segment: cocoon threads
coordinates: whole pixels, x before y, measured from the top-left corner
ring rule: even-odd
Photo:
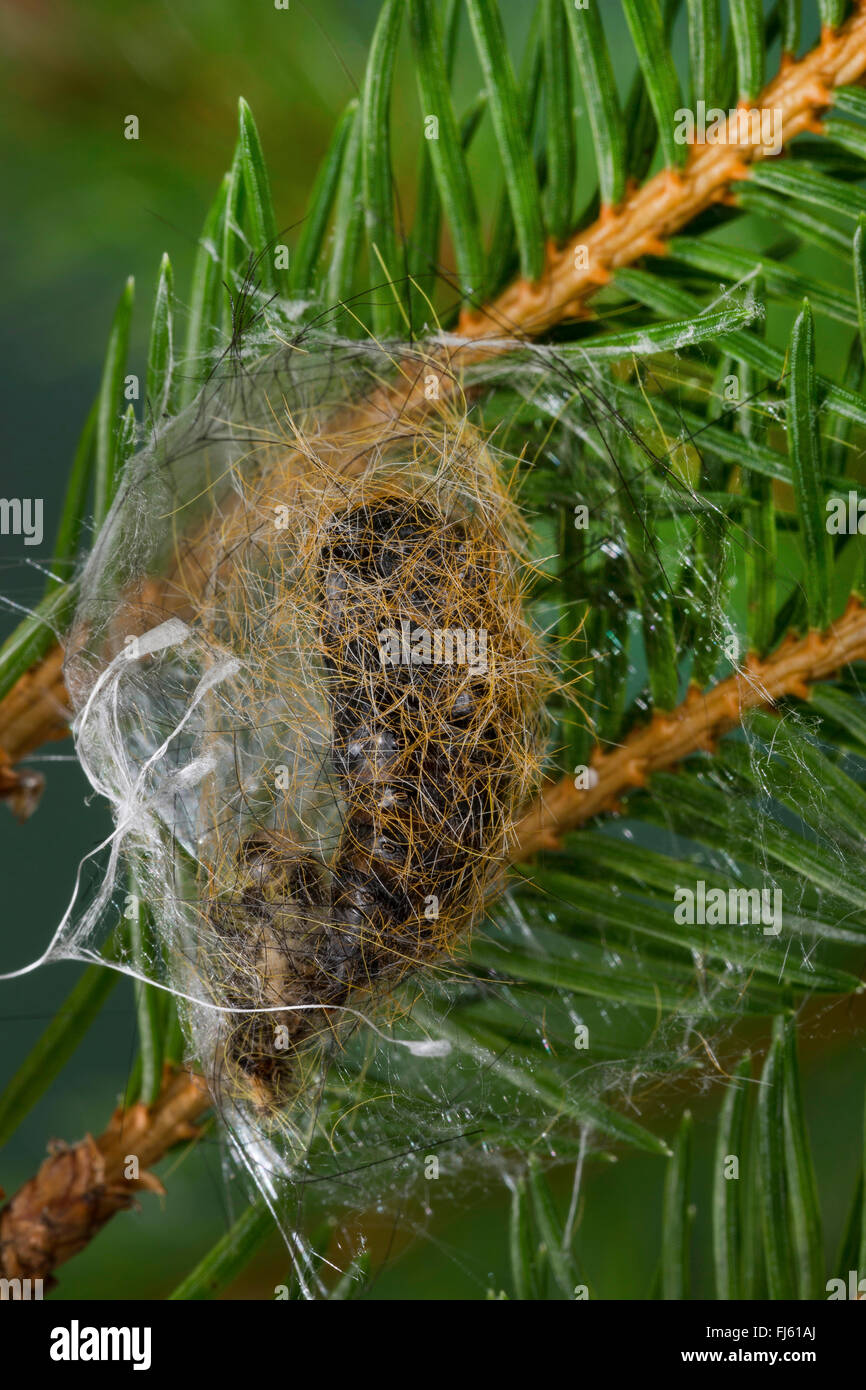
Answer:
[[[545,736],[544,705],[549,679],[540,643],[523,613],[527,572],[523,527],[495,452],[469,422],[458,393],[419,412],[391,389],[389,413],[380,409],[386,364],[378,351],[322,343],[317,354],[276,354],[214,387],[210,396],[139,458],[86,573],[68,671],[82,717],[78,729],[81,759],[124,812],[123,849],[153,913],[155,939],[145,973],[164,968],[183,1005],[191,1052],[225,1111],[279,1121],[312,1095],[328,1061],[361,1016],[374,1015],[398,982],[449,957],[498,885],[516,812],[537,783]],[[147,634],[177,623],[184,640],[154,644]],[[106,662],[117,667],[94,699]]]

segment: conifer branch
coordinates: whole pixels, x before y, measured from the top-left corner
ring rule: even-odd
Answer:
[[[560,848],[562,834],[583,825],[599,813],[619,810],[622,797],[631,789],[644,786],[651,773],[674,766],[696,751],[714,752],[719,737],[742,722],[749,710],[773,707],[786,697],[808,698],[811,685],[832,675],[853,661],[866,660],[866,608],[859,598],[852,596],[843,615],[823,632],[813,631],[800,640],[790,634],[775,652],[764,660],[748,655],[742,669],[707,690],[691,687],[684,701],[672,712],[657,712],[647,725],[633,730],[619,747],[607,750],[597,746],[590,765],[589,787],[577,789],[573,776],[550,782],[515,828],[511,862],[523,861],[539,850]]]
[[[151,1106],[140,1103],[116,1110],[105,1132],[95,1140],[89,1135],[72,1147],[58,1144],[33,1177],[25,1183],[0,1212],[0,1276],[7,1279],[41,1279],[50,1282],[55,1268],[81,1251],[115,1213],[132,1207],[139,1191],[164,1192],[162,1184],[150,1170],[173,1146],[197,1137],[196,1123],[212,1103],[203,1079],[180,1068],[166,1067],[160,1094]]]
[[[649,254],[664,255],[665,241],[715,203],[732,201],[730,184],[748,178],[751,164],[771,156],[757,139],[762,121],[735,122],[729,117],[715,144],[692,144],[684,170],[665,169],[627,195],[618,208],[604,207],[593,225],[576,233],[564,247],[548,244],[545,269],[535,284],[518,277],[490,305],[462,312],[457,334],[472,339],[505,334],[536,336],[566,319],[586,316],[586,300],[611,278],[612,272]],[[819,44],[798,62],[785,54],[777,75],[748,109],[780,114],[782,149],[804,131],[820,132],[820,114],[832,105],[834,88],[858,82],[866,72],[866,0],[857,0],[856,10],[838,31],[825,26]]]

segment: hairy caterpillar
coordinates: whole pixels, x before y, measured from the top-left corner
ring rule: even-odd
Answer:
[[[393,492],[337,510],[325,526],[315,557],[311,588],[321,612],[318,646],[331,723],[330,765],[339,780],[344,806],[338,843],[329,864],[265,831],[249,837],[240,848],[239,884],[218,921],[231,949],[230,994],[240,1005],[301,1005],[301,1010],[255,1014],[233,1020],[226,1046],[227,1065],[248,1077],[263,1108],[280,1107],[297,1084],[297,1055],[311,1039],[334,1032],[338,1022],[327,1007],[365,1001],[452,945],[479,908],[501,856],[516,791],[525,778],[514,758],[528,757],[525,667],[531,670],[529,643],[506,558],[478,521],[454,520],[437,502]],[[486,656],[483,670],[454,660],[454,639],[481,633]],[[382,638],[408,626],[418,635],[408,663],[390,660]],[[422,639],[432,631],[452,638],[447,661],[432,661]],[[244,987],[241,957],[252,963],[252,991]]]

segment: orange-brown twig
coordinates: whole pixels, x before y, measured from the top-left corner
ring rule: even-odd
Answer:
[[[627,196],[617,209],[605,208],[595,223],[575,235],[562,249],[549,244],[545,269],[536,284],[518,278],[491,304],[479,310],[464,310],[457,332],[471,339],[505,334],[535,336],[568,317],[582,316],[586,300],[610,278],[611,272],[649,254],[663,254],[665,239],[684,227],[714,203],[728,199],[731,183],[748,177],[750,164],[768,157],[765,147],[752,139],[736,139],[730,120],[726,128],[730,142],[691,146],[683,171],[664,170]],[[780,71],[757,98],[752,109],[780,112],[783,147],[803,131],[817,128],[819,114],[833,103],[833,88],[859,80],[866,71],[866,2],[858,0],[856,10],[838,31],[825,27],[818,45],[799,61],[784,58]],[[757,135],[760,122],[753,122],[748,135]],[[747,134],[737,123],[736,135]],[[579,248],[585,248],[585,255],[575,255]]]
[[[45,742],[52,739],[64,737],[69,731],[69,707],[62,674],[63,649],[58,645],[53,647],[39,664],[24,674],[2,702],[2,719],[0,723],[0,748],[14,762]]]
[[[180,1069],[166,1067],[160,1095],[150,1107],[141,1103],[115,1112],[106,1131],[96,1141],[89,1135],[74,1147],[58,1146],[0,1212],[0,1275],[6,1279],[51,1279],[53,1269],[80,1252],[115,1213],[132,1206],[139,1190],[163,1192],[162,1184],[150,1170],[174,1145],[196,1136],[195,1123],[212,1103],[203,1080]]]
[[[766,661],[750,656],[742,669],[704,692],[693,686],[681,706],[669,713],[657,713],[646,726],[633,730],[620,746],[610,751],[597,748],[592,761],[592,785],[580,791],[571,777],[550,783],[515,828],[511,862],[524,861],[539,849],[559,847],[561,834],[582,825],[600,812],[618,809],[621,797],[631,789],[643,785],[652,772],[672,767],[697,750],[713,751],[718,737],[741,722],[748,710],[772,706],[788,696],[807,697],[811,685],[856,660],[866,660],[866,608],[858,598],[852,596],[844,614],[823,633],[812,632],[800,641],[790,635]]]

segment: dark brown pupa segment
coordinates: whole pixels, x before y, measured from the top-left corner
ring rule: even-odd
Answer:
[[[251,1012],[233,1014],[224,1054],[231,1067],[246,1077],[260,1110],[279,1110],[298,1089],[306,1056],[325,1040],[337,1039],[370,1004],[408,974],[453,948],[481,908],[503,860],[506,836],[540,742],[538,650],[524,619],[516,564],[502,536],[480,516],[451,515],[433,496],[414,497],[394,489],[334,509],[319,533],[311,567],[311,586],[318,618],[318,657],[331,725],[330,771],[339,780],[343,823],[336,850],[327,864],[264,831],[247,839],[238,856],[238,888],[218,912],[227,1003]]]

